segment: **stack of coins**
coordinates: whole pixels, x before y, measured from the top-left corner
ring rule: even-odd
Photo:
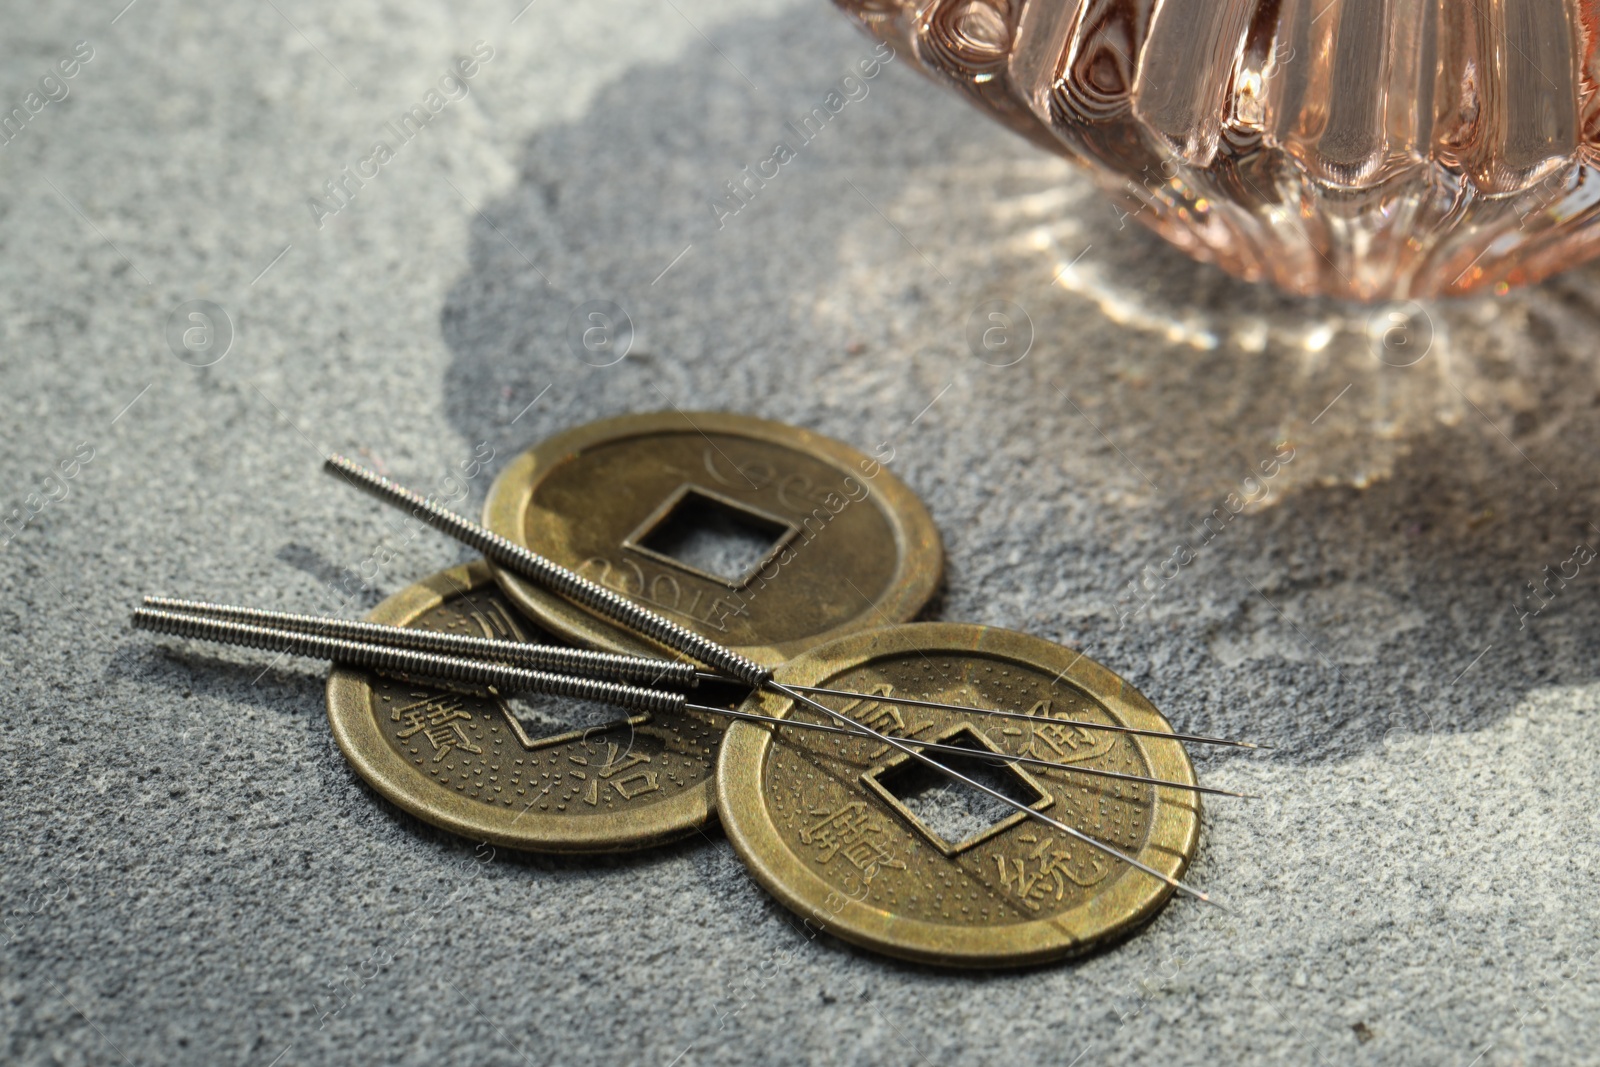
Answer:
[[[1029,635],[964,623],[911,623],[940,587],[943,557],[939,534],[922,502],[881,463],[845,445],[801,429],[735,414],[670,412],[609,419],[560,433],[514,459],[492,485],[483,515],[488,530],[770,670],[773,686],[738,685],[703,672],[700,693],[724,692],[723,714],[702,704],[620,714],[585,727],[522,713],[500,689],[432,680],[425,672],[335,666],[327,684],[328,717],[341,751],[382,796],[424,820],[473,839],[527,850],[578,853],[641,849],[690,834],[719,815],[731,842],[758,882],[816,928],[891,955],[951,966],[1002,966],[1060,958],[1112,940],[1150,919],[1173,892],[1198,846],[1201,788],[1179,736],[1133,686],[1080,653]],[[367,619],[388,626],[683,661],[673,650],[488,560],[448,569],[387,598]],[[924,752],[967,777],[941,778]],[[1005,794],[1007,807],[973,805]]]

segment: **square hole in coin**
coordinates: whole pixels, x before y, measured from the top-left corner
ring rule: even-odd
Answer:
[[[736,589],[744,585],[797,531],[793,525],[780,518],[695,486],[682,486],[623,542],[626,547]]]
[[[899,755],[883,767],[864,775],[865,781],[909,819],[936,846],[949,855],[965,850],[1027,816],[996,798],[923,765],[909,756]],[[929,756],[953,770],[1020,803],[1042,811],[1050,797],[1014,764],[1002,763],[986,755],[996,750],[983,742],[969,726],[963,726],[937,741],[972,751],[972,756],[940,751],[928,752]]]
[[[503,698],[506,708],[520,729],[524,744],[538,747],[566,740],[597,728],[618,725],[629,720],[629,713],[607,704],[539,694],[526,693]]]

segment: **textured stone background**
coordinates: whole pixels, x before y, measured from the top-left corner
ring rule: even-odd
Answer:
[[[82,441],[95,456],[0,554],[4,1061],[28,1063],[1066,1063],[1361,1062],[1495,1065],[1592,1059],[1597,1032],[1596,605],[1589,567],[1537,615],[1518,620],[1526,584],[1600,538],[1596,364],[1600,269],[1498,299],[1391,311],[1285,298],[1190,264],[1123,219],[1064,163],[1044,157],[895,63],[721,230],[709,203],[873,48],[820,0],[638,0],[430,3],[203,5],[11,4],[0,48],[0,103],[8,110],[80,38],[95,57],[0,155],[1,511],[22,506]],[[1133,940],[1085,961],[1016,973],[946,974],[800,936],[715,832],[677,847],[603,861],[497,856],[399,815],[348,771],[327,733],[318,670],[130,634],[126,612],[147,591],[334,611],[330,585],[389,541],[398,555],[351,611],[465,556],[433,535],[395,546],[391,515],[317,474],[320,452],[358,450],[406,481],[429,485],[486,439],[502,456],[575,421],[672,404],[753,412],[814,427],[870,450],[885,441],[945,532],[950,566],[940,617],[1010,625],[1079,646],[1137,683],[1178,725],[1277,743],[1271,756],[1197,756],[1203,778],[1270,798],[1211,806],[1194,877],[1230,910],[1175,903]],[[496,52],[459,100],[319,228],[307,202],[480,38]],[[1296,456],[1255,504],[1134,615],[1118,608],[1130,580],[1164,559],[1283,440]],[[623,305],[637,329],[632,354],[609,369],[585,366],[565,343],[567,314],[586,299]],[[180,363],[163,337],[169,311],[192,298],[223,305],[236,333],[228,356],[206,369]],[[1021,364],[985,366],[963,340],[968,314],[987,298],[1023,305],[1037,337]],[[1395,324],[1411,347],[1375,344]]]

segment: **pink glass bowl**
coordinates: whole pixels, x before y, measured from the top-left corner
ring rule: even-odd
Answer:
[[[922,68],[1034,142],[1084,164],[1127,211],[1192,256],[1244,278],[1269,280],[1289,291],[1370,299],[1424,297],[1522,285],[1584,261],[1600,252],[1600,178],[1595,169],[1600,149],[1600,0],[925,0],[837,0],[843,9]]]

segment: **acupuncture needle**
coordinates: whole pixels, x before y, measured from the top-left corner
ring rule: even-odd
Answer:
[[[441,681],[494,686],[498,690],[578,698],[612,704],[626,710],[668,714],[687,711],[835,734],[870,737],[875,734],[816,723],[692,703],[682,694],[554,672],[275,627],[264,627],[236,621],[144,607],[133,612],[134,627],[161,633],[339,662],[392,673],[423,676]],[[920,747],[1004,763],[1023,763],[1051,769],[1199,793],[1245,799],[1260,799],[1250,794],[1015,754],[912,739]]]
[[[688,690],[702,681],[727,681],[722,675],[705,672],[684,661],[625,655],[434,631],[332,617],[146,595],[145,607],[345,639],[507,662],[524,667]],[[1028,721],[1169,740],[1256,749],[1265,747],[1249,742],[1028,713],[812,686],[792,685],[805,693]]]
[[[971,787],[1032,818],[1117,859],[1198,900],[1211,903],[1209,895],[1011,797],[941,763],[898,738],[875,731],[845,714],[822,704],[773,678],[772,672],[730,649],[627,600],[618,594],[507,539],[336,453],[325,459],[325,469],[392,506],[396,506],[533,582],[754,688],[765,688],[808,706],[837,721],[871,735],[935,771]]]
[[[429,630],[330,617],[164,597],[145,596],[145,608],[229,620],[255,626],[294,631],[328,637],[506,662],[527,668],[598,677],[685,690],[696,686],[701,674],[693,663],[662,658],[651,658]]]

